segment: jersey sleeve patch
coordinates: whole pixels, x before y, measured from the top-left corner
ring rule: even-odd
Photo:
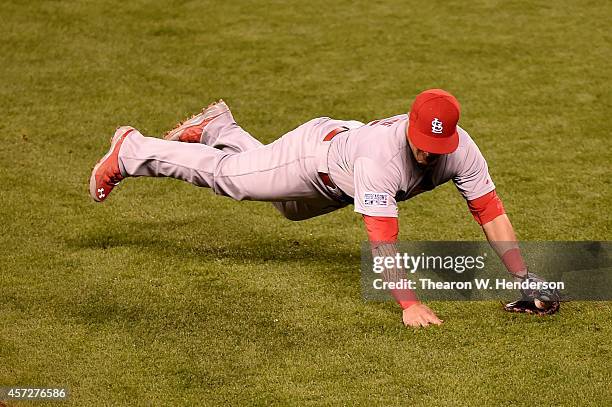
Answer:
[[[373,192],[364,192],[364,198],[363,203],[365,207],[387,207],[389,204],[389,193]]]

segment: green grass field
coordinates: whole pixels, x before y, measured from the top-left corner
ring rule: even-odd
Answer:
[[[407,2],[359,1],[262,2],[132,1],[1,1],[0,6],[0,225],[0,386],[66,386],[72,391],[68,402],[48,405],[463,405],[611,405],[612,303],[568,303],[557,316],[544,318],[504,314],[497,302],[430,303],[446,322],[443,326],[422,330],[404,329],[394,303],[364,303],[360,291],[360,243],[366,239],[360,217],[349,208],[314,220],[294,223],[282,219],[268,203],[236,202],[171,179],[127,179],[102,206],[88,197],[89,170],[107,149],[109,138],[118,125],[131,124],[146,134],[159,136],[181,119],[222,96],[243,128],[267,143],[312,117],[325,116],[366,121],[405,112],[418,91],[437,86],[453,92],[462,104],[462,123],[479,145],[521,240],[611,240],[612,91],[612,4],[608,2],[486,1]],[[402,240],[483,240],[483,236],[452,184],[400,205]]]

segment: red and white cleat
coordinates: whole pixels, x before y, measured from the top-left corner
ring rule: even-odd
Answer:
[[[224,113],[229,111],[229,108],[223,100],[219,100],[219,101],[210,105],[200,113],[183,122],[179,123],[175,128],[167,132],[164,136],[165,140],[195,143],[200,143],[204,127],[214,119]]]
[[[101,202],[105,200],[116,185],[124,178],[120,171],[118,157],[119,151],[122,144],[126,137],[131,133],[136,130],[132,127],[128,126],[123,126],[118,128],[111,139],[111,146],[108,152],[94,167],[90,178],[90,184],[89,188],[91,197],[97,202]]]

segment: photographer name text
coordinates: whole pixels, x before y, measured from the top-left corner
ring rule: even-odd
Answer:
[[[397,281],[385,281],[382,279],[373,279],[373,288],[377,290],[417,289],[428,290],[471,290],[475,289],[482,290],[543,290],[554,289],[561,290],[565,289],[565,284],[561,281],[556,282],[552,281],[518,281],[503,279],[496,279],[492,281],[489,279],[475,279],[471,281],[437,281],[426,278],[422,278],[415,281],[406,279],[401,279]]]

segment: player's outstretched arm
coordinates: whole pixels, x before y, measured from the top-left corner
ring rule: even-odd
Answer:
[[[502,260],[508,271],[510,273],[518,277],[524,277],[527,273],[527,269],[521,255],[515,232],[511,223],[507,215],[503,213],[487,223],[483,224],[482,228],[490,244],[494,250]]]
[[[473,200],[468,201],[468,206],[475,220],[480,224],[487,239],[494,250],[501,259],[509,272],[517,277],[523,277],[528,273],[522,258],[514,229],[505,211],[503,204],[497,195],[495,189],[483,196]]]
[[[468,201],[468,205],[475,219],[480,223],[489,243],[500,258],[508,271],[517,280],[543,281],[541,277],[529,271],[523,259],[512,224],[505,213],[502,203],[493,191],[483,197],[472,201]],[[555,290],[521,290],[523,296],[519,300],[505,305],[504,310],[514,312],[520,312],[543,315],[556,313],[560,308],[559,293]]]
[[[397,218],[387,217],[373,217],[364,215],[364,221],[367,229],[373,257],[395,257],[397,253],[396,241],[399,229]],[[424,327],[430,325],[440,325],[443,321],[439,319],[431,309],[418,301],[414,291],[407,289],[392,289],[391,293],[403,310],[402,313],[402,320],[404,325],[414,327]],[[394,267],[384,271],[382,275],[385,282],[398,282],[406,278],[405,272]]]

